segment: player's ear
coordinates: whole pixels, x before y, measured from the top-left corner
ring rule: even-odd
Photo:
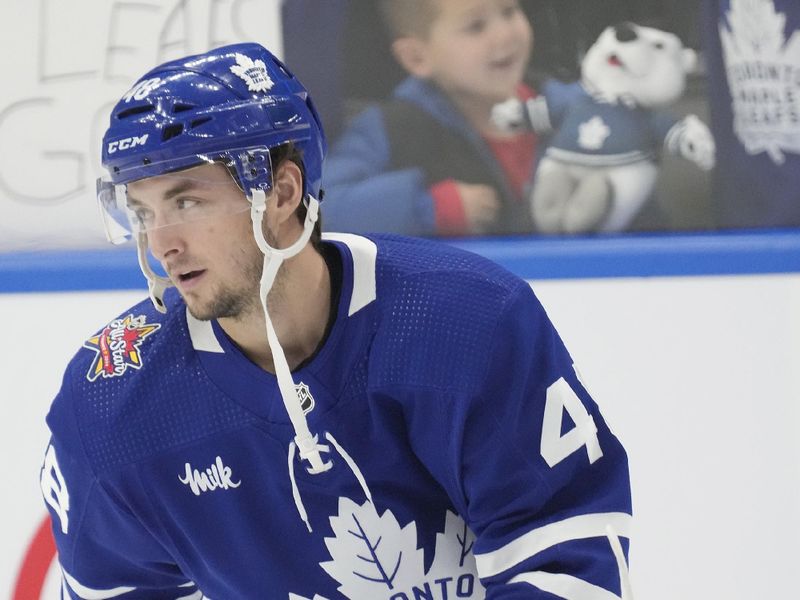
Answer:
[[[396,39],[391,46],[393,55],[402,67],[411,75],[421,78],[428,78],[431,74],[431,66],[428,57],[428,51],[426,42],[419,38],[411,36],[404,36]]]
[[[284,160],[275,171],[273,179],[273,183],[276,194],[277,207],[281,210],[287,210],[292,213],[302,199],[303,181],[302,171],[299,166],[291,160]]]

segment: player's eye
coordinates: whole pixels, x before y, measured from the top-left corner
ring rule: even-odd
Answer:
[[[200,203],[195,199],[183,197],[178,197],[175,201],[175,205],[177,209],[182,210],[186,210],[196,206]]]
[[[665,46],[664,45],[662,42],[656,42],[652,45],[658,50],[663,50]]]

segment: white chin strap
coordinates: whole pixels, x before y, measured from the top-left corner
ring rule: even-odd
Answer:
[[[310,462],[308,472],[314,474],[321,473],[331,468],[332,462],[322,460],[321,453],[328,450],[327,446],[319,444],[318,437],[310,432],[285,355],[279,341],[269,314],[267,304],[267,297],[273,285],[278,271],[283,261],[297,255],[307,244],[318,219],[319,201],[311,195],[308,196],[307,212],[302,233],[296,242],[284,249],[277,249],[270,246],[265,239],[263,231],[263,220],[266,210],[266,196],[263,190],[253,190],[251,201],[251,218],[253,229],[253,234],[259,248],[265,256],[260,284],[260,297],[265,317],[267,338],[273,360],[276,376],[284,405],[294,429],[295,435],[294,440],[298,448],[301,459]]]

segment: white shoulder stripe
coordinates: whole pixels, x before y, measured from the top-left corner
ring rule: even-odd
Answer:
[[[133,587],[118,587],[111,589],[102,590],[89,588],[81,584],[65,571],[62,568],[63,579],[69,587],[71,591],[78,595],[82,600],[105,600],[120,596],[136,589]]]
[[[195,350],[216,353],[224,353],[224,350],[215,336],[211,321],[201,321],[192,316],[187,307],[186,312],[187,323],[192,344]]]
[[[508,583],[516,583],[523,582],[534,586],[542,591],[548,592],[566,600],[621,600],[618,596],[607,590],[575,577],[564,574],[557,574],[540,571],[523,573],[511,579]]]
[[[606,526],[611,525],[617,533],[623,537],[630,537],[630,532],[632,517],[625,513],[597,513],[573,517],[546,525],[527,533],[494,551],[475,555],[478,574],[482,578],[494,576],[553,546],[567,541],[597,537],[607,538]]]
[[[341,242],[348,246],[353,257],[353,290],[349,305],[348,316],[352,315],[376,299],[376,267],[377,247],[375,243],[364,237],[353,234],[333,233],[323,234],[323,239]]]

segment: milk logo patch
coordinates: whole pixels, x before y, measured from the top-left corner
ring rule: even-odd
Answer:
[[[140,347],[144,340],[161,327],[159,323],[147,324],[145,315],[137,316],[129,315],[124,318],[114,320],[96,335],[90,338],[84,343],[84,347],[95,351],[96,355],[86,376],[89,381],[94,381],[101,377],[106,378],[123,376],[128,368],[140,369],[142,365],[142,357]]]
[[[730,10],[720,19],[719,30],[731,96],[734,132],[748,153],[754,155],[765,151],[776,165],[785,162],[785,152],[800,153],[800,31],[793,31],[787,40],[786,15],[776,11],[774,0],[730,0]]]
[[[270,78],[265,64],[262,60],[258,59],[254,61],[247,56],[237,53],[235,56],[237,64],[230,67],[231,72],[244,80],[247,85],[249,90],[255,92],[265,92],[271,89],[275,82]]]
[[[225,490],[238,488],[242,481],[233,481],[233,476],[232,469],[224,464],[221,456],[216,456],[215,462],[204,470],[194,469],[190,463],[186,462],[184,466],[185,471],[184,476],[177,476],[180,482],[188,486],[194,495],[198,496],[205,492],[221,489]]]

